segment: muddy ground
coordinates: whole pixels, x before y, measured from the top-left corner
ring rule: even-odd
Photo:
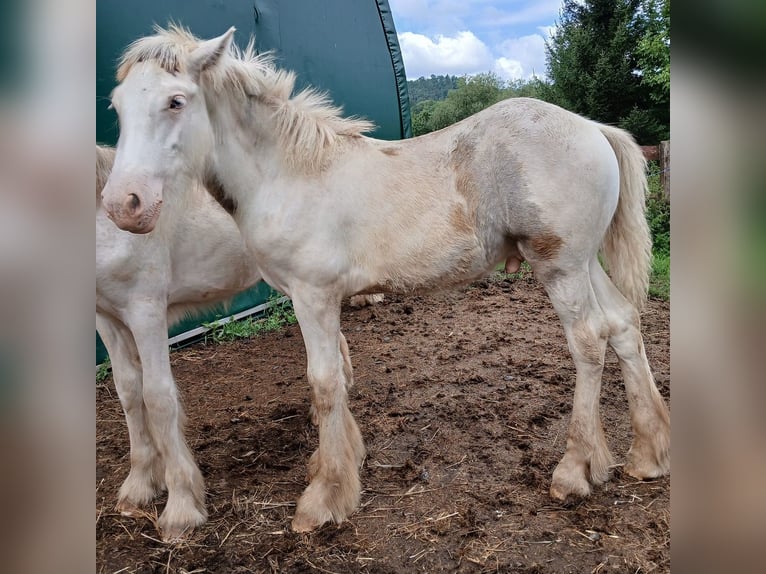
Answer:
[[[350,406],[359,423],[369,453],[361,471],[363,488],[361,508],[340,526],[328,525],[311,534],[294,534],[289,528],[295,502],[304,488],[308,458],[317,445],[317,432],[308,420],[309,400],[304,349],[298,327],[228,344],[198,343],[170,355],[188,416],[187,437],[207,483],[209,522],[180,544],[161,544],[152,521],[163,506],[163,498],[141,518],[125,518],[113,511],[118,489],[129,468],[127,430],[112,380],[97,386],[97,571],[101,573],[229,573],[250,572],[401,573],[406,572],[641,573],[670,571],[670,478],[639,483],[614,467],[611,480],[587,499],[558,503],[548,496],[551,474],[563,452],[574,384],[574,369],[557,317],[539,284],[530,276],[514,279],[499,275],[461,290],[428,296],[388,297],[385,303],[361,309],[344,308],[342,321],[354,365],[355,385],[350,392]],[[631,442],[627,404],[615,356],[607,352],[601,408],[607,439],[620,464]],[[642,319],[646,350],[660,390],[669,401],[669,303],[652,299]]]

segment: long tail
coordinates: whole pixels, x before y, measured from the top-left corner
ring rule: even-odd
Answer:
[[[618,160],[620,176],[620,190],[617,208],[602,245],[602,252],[613,281],[622,294],[640,310],[644,307],[647,298],[650,276],[652,252],[652,240],[645,214],[647,185],[646,172],[646,162],[641,149],[628,132],[611,126],[599,125],[601,130],[613,149]]]

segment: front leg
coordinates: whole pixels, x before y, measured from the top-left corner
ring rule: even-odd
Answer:
[[[130,446],[130,471],[119,491],[117,509],[122,515],[133,515],[142,507],[151,502],[160,490],[165,486],[163,461],[154,443],[147,425],[142,393],[142,367],[132,334],[128,328],[116,318],[96,311],[96,325],[111,360],[113,379],[125,416],[129,434]]]
[[[159,299],[135,304],[130,311],[129,327],[133,333],[143,367],[143,400],[145,407],[147,427],[164,463],[164,478],[168,492],[168,500],[158,522],[164,540],[171,540],[179,538],[196,526],[204,523],[207,517],[204,500],[205,495],[203,478],[184,439],[184,415],[170,367],[167,337],[166,307],[158,303]]]
[[[364,457],[365,451],[360,431],[347,405],[347,386],[350,382],[351,366],[342,352],[345,341],[340,331],[340,298],[318,290],[306,289],[294,292],[293,301],[296,315],[301,328],[307,353],[308,373],[319,430],[319,446],[309,463],[311,482],[299,500],[292,526],[297,533],[311,531],[329,521],[340,523],[358,507],[361,489],[359,477],[359,467]]]

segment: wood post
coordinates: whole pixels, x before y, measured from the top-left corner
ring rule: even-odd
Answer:
[[[660,142],[659,147],[659,158],[660,178],[660,182],[665,194],[666,198],[670,198],[670,140]]]

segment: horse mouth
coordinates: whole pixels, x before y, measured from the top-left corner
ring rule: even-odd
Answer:
[[[122,230],[136,234],[147,234],[154,230],[161,211],[162,200],[160,200],[143,211],[138,217],[127,214],[122,210],[113,211],[107,209],[106,212],[108,218],[115,223],[116,226]]]

